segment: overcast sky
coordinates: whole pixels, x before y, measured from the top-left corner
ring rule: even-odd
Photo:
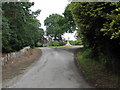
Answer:
[[[56,13],[62,15],[63,11],[64,13],[65,8],[69,2],[69,0],[29,0],[32,1],[36,4],[31,8],[33,10],[31,11],[36,11],[38,9],[42,10],[41,11],[41,12],[37,19],[39,19],[41,24],[43,25],[41,26],[44,30],[45,29],[44,22],[44,21],[46,18],[47,17],[51,14]],[[64,38],[68,39],[69,37],[70,39],[71,40],[75,40],[74,36],[75,34],[76,33],[72,34],[68,34],[68,33],[64,35]]]

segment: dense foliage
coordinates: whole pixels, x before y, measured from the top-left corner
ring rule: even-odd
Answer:
[[[53,14],[51,15],[45,19],[44,23],[46,27],[46,33],[49,38],[53,40],[62,40],[61,34],[62,36],[64,32],[63,27],[63,23],[62,25],[60,24],[64,22],[63,21],[64,17],[58,14]]]
[[[72,15],[68,9],[66,9],[66,10],[63,14],[64,16],[57,14],[53,14],[46,18],[44,22],[44,23],[46,27],[46,34],[49,38],[51,40],[58,40],[58,41],[62,40],[62,35],[66,32],[70,32],[70,33],[74,31],[75,31],[76,28],[75,27],[74,20],[70,17],[72,17]]]
[[[82,42],[77,40],[75,41],[70,40],[69,43],[72,45],[82,45]]]
[[[40,21],[35,18],[40,14],[40,10],[35,11],[37,12],[32,12],[30,8],[34,5],[34,3],[28,2],[6,2],[2,4],[2,15],[3,13],[2,18],[2,49],[3,53],[15,51],[19,50],[26,46],[29,46],[34,47],[37,41],[40,41],[43,37],[44,33],[43,29],[40,28],[41,24],[38,22]]]
[[[65,18],[63,19],[65,19],[65,23],[66,27],[65,27],[67,32],[71,33],[76,30],[76,26],[74,21],[73,18],[71,11],[72,10],[69,10],[70,5],[68,5],[65,9],[64,13],[63,14]]]
[[[91,50],[91,57],[105,65],[106,67],[115,72],[120,72],[120,70],[117,69],[120,68],[120,52],[119,54],[120,48],[120,2],[113,2],[115,3],[109,2],[73,2],[70,4],[69,5],[69,9],[71,12],[73,16],[73,18],[78,28],[78,36],[82,39],[83,43],[86,48],[90,48]]]

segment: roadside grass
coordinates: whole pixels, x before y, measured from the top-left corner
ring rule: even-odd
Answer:
[[[61,48],[70,47],[72,46],[49,46],[47,47],[54,48]]]
[[[89,55],[89,51],[84,51],[83,49],[81,50],[76,54],[78,62],[80,63],[80,65],[83,75],[88,83],[90,83],[91,86],[98,88],[120,88],[120,76],[118,75],[113,74],[112,72],[108,72],[104,66],[98,62],[94,60],[90,59],[91,58],[87,55]]]
[[[73,45],[69,46],[65,45],[63,46],[49,46],[47,47],[54,48],[63,48],[68,47],[79,46],[84,46],[82,45]]]

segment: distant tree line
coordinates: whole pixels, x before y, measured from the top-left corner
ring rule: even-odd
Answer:
[[[72,12],[71,13],[73,18],[78,29],[77,31],[78,35],[78,38],[82,39],[83,45],[84,45],[86,49],[90,49],[91,53],[90,54],[92,59],[97,61],[106,66],[110,71],[114,71],[116,73],[120,72],[119,67],[120,69],[120,2],[72,2],[67,6],[66,11]]]
[[[2,52],[5,53],[16,51],[20,50],[21,49],[26,46],[29,46],[34,47],[38,41],[41,41],[42,43],[44,36],[43,38],[44,33],[43,29],[39,27],[41,26],[40,21],[35,18],[40,14],[40,10],[38,10],[34,12],[32,12],[30,8],[35,4],[32,2],[5,2],[3,3],[2,4]]]

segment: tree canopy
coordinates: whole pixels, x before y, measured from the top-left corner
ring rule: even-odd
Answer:
[[[5,52],[10,52],[19,50],[24,47],[27,46],[31,46],[31,47],[35,46],[35,43],[40,39],[41,39],[42,36],[43,38],[43,29],[40,28],[41,24],[40,24],[39,20],[36,19],[36,17],[40,14],[40,10],[35,11],[37,12],[32,12],[30,8],[34,5],[34,3],[28,2],[5,2],[3,3],[2,4],[2,16],[3,14],[2,19],[2,51]]]
[[[63,16],[58,14],[56,14],[48,15],[50,16],[46,18],[44,22],[44,24],[46,27],[46,32],[47,36],[53,40],[62,40],[62,35],[67,32],[71,33],[76,30],[76,26],[72,17],[72,14],[71,14],[69,9],[66,9],[68,8],[67,6],[65,11],[64,10]]]
[[[120,52],[119,54],[120,46],[120,2],[71,2],[69,5],[69,10],[70,10],[74,20],[78,29],[77,32],[78,32],[78,36],[82,39],[83,43],[86,48],[91,48],[92,50],[91,54],[93,58],[96,58],[96,60],[100,61],[106,65],[106,67],[109,67],[111,71],[113,68],[115,72],[116,70],[117,72],[116,68],[119,68],[120,60],[119,62],[120,56]]]
[[[51,38],[51,39],[58,40],[62,40],[61,34],[62,35],[63,35],[65,31],[64,31],[63,27],[64,21],[64,17],[58,14],[53,14],[51,15],[45,19],[44,24],[46,27],[46,32],[47,36]]]

